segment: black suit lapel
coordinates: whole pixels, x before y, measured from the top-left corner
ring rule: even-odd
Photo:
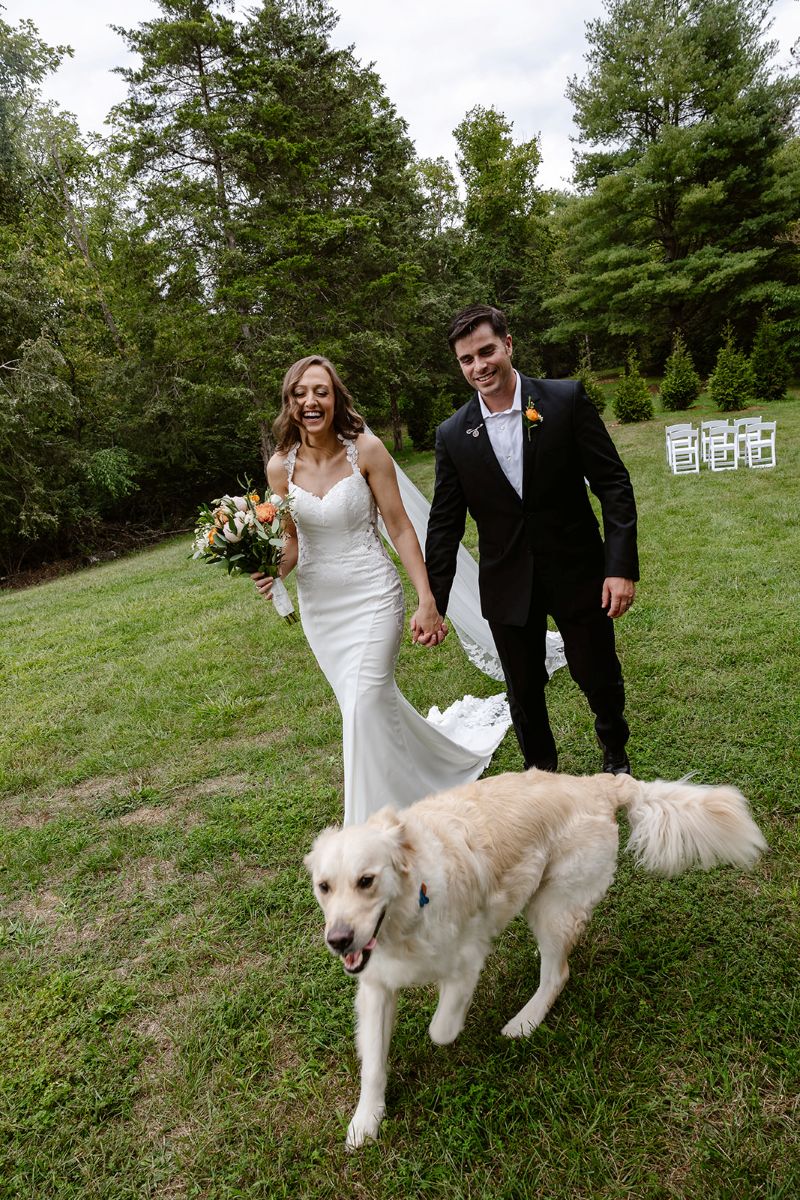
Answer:
[[[505,486],[517,500],[520,500],[502,469],[496,456],[486,429],[477,393],[468,405],[465,414],[465,440],[468,444],[467,449],[474,464],[489,479],[493,479],[498,486]]]
[[[525,414],[527,408],[533,405],[543,418],[542,425],[546,419],[543,409],[542,394],[535,380],[522,376],[522,401],[521,434],[523,441],[523,502],[530,496],[533,483],[541,433],[541,426],[530,426]]]

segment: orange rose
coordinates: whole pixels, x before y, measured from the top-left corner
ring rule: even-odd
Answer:
[[[273,504],[267,503],[259,503],[255,508],[257,519],[263,524],[270,524],[274,521],[276,514],[276,508]]]
[[[528,407],[525,412],[526,418],[530,421],[537,421],[541,418],[538,412],[534,407]]]

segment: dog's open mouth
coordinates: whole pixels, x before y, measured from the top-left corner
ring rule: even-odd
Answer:
[[[361,950],[350,952],[343,956],[343,965],[346,972],[350,974],[358,974],[364,969],[377,943],[377,936],[386,913],[385,908],[379,917],[372,936]]]
[[[343,963],[345,971],[351,974],[358,974],[363,970],[369,960],[372,951],[377,943],[376,937],[374,935],[361,950],[349,953],[343,956]]]

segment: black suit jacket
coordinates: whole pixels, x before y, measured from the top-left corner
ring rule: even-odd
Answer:
[[[639,576],[636,537],[636,508],[630,477],[601,419],[578,380],[536,380],[521,376],[523,412],[531,402],[542,416],[542,423],[528,430],[524,414],[519,424],[523,448],[523,495],[520,499],[500,468],[483,423],[477,394],[436,429],[436,480],[426,539],[426,565],[439,612],[445,614],[454,575],[457,547],[463,535],[467,511],[476,521],[479,538],[479,583],[482,612],[488,620],[519,626],[527,622],[535,576],[545,578],[557,588],[581,581],[614,576],[637,580]],[[603,518],[604,542],[587,493],[586,480],[600,500]]]

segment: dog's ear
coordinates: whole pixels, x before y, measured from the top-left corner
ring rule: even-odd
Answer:
[[[315,839],[310,850],[304,857],[303,861],[304,865],[310,874],[313,874],[313,869],[317,854],[321,848],[323,843],[331,836],[339,832],[339,826],[330,826],[319,833]]]
[[[379,811],[373,819],[387,834],[392,846],[392,865],[400,874],[410,874],[414,847],[410,838],[404,815],[387,806]]]

